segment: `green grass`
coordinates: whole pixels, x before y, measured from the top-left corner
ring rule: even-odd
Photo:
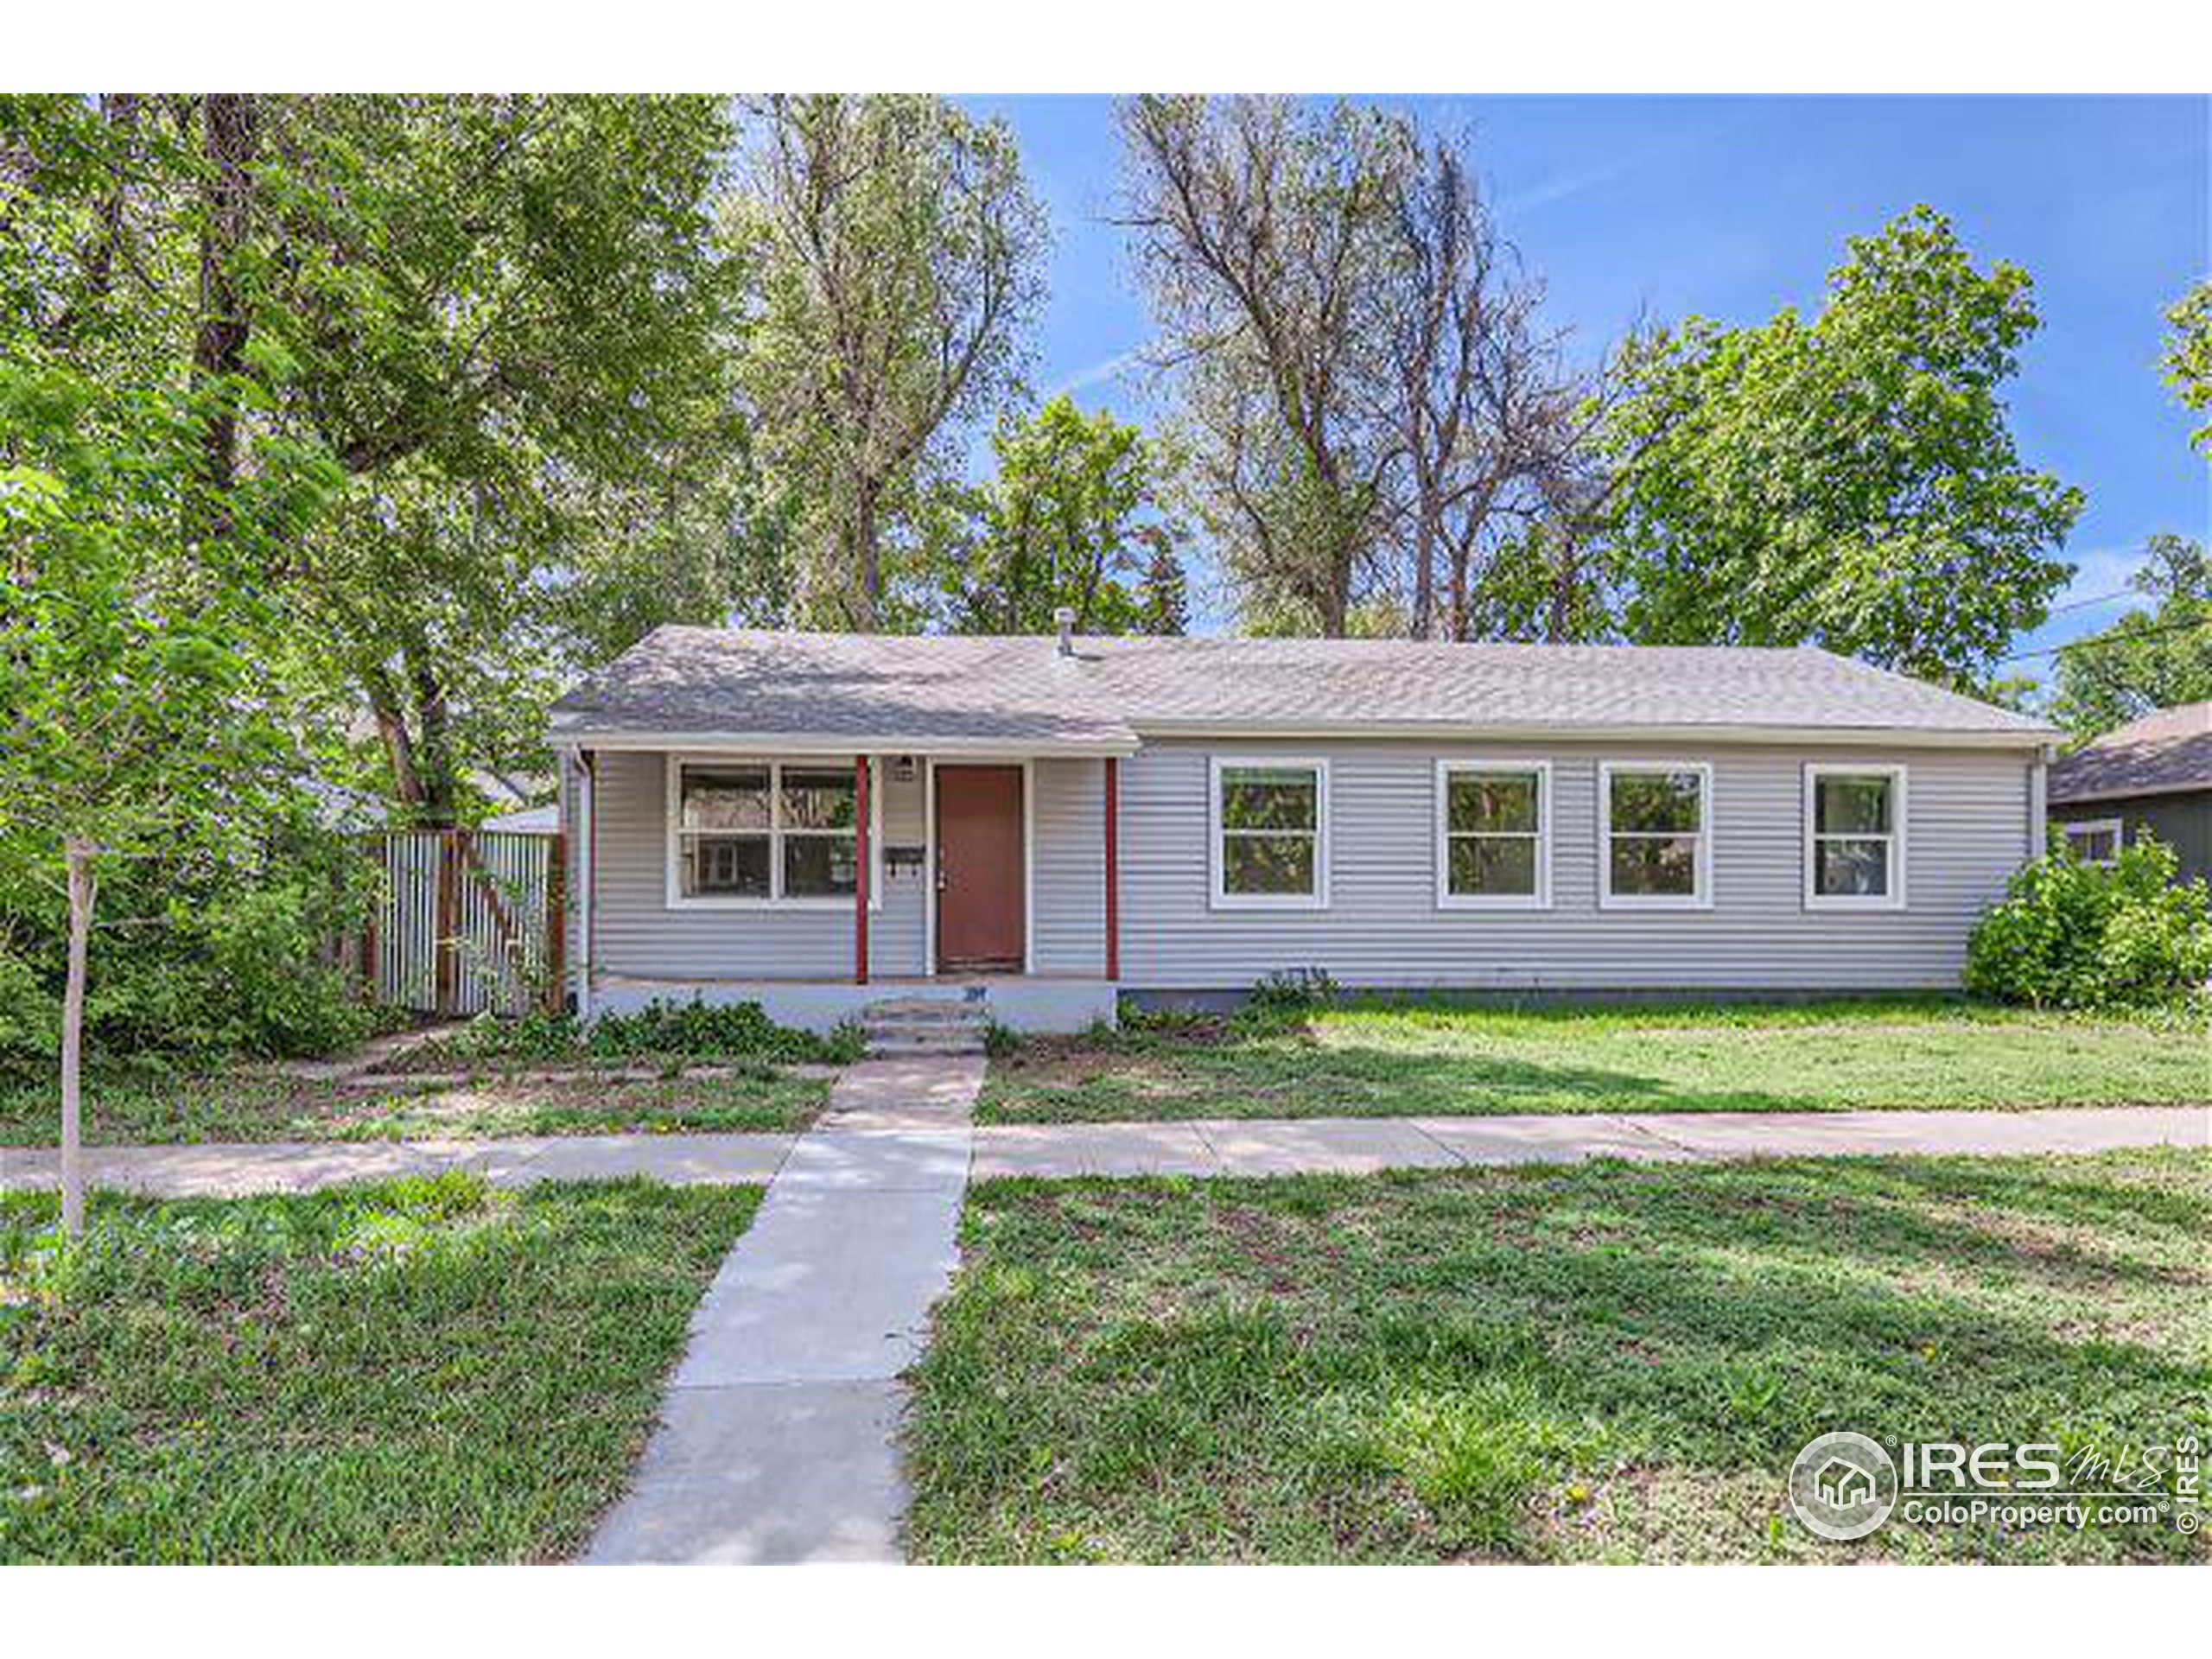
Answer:
[[[365,1089],[287,1077],[260,1067],[206,1075],[145,1070],[93,1075],[86,1088],[86,1140],[92,1144],[388,1140],[630,1132],[797,1131],[810,1123],[826,1101],[829,1083],[755,1065],[715,1076],[632,1080],[585,1077],[535,1083],[487,1071],[464,1083]],[[0,1145],[53,1145],[59,1137],[59,1090],[50,1077],[0,1081]]]
[[[494,1192],[473,1178],[450,1175],[296,1197],[159,1203],[105,1198],[80,1252],[57,1251],[50,1198],[0,1195],[0,1561],[534,1561],[570,1554],[623,1487],[653,1423],[664,1376],[680,1353],[691,1309],[758,1203],[757,1189],[659,1187],[639,1181]]]
[[[1354,1002],[1281,1018],[1148,1020],[1077,1039],[1037,1039],[993,1062],[978,1108],[979,1122],[1096,1122],[1201,1118],[1714,1110],[1805,1111],[1898,1108],[1995,1109],[2190,1101],[2212,1099],[2212,1027],[2202,1014],[2120,1017],[2040,1014],[1932,1000],[1673,1007],[1506,1009],[1432,1003]]]
[[[963,1228],[965,1260],[913,1380],[912,1553],[923,1560],[1337,1561],[1340,1560],[2207,1560],[2212,1550],[2168,1526],[2061,1531],[1931,1530],[1896,1519],[1859,1544],[1823,1543],[1787,1516],[1782,1488],[1791,1458],[1818,1432],[1850,1427],[1883,1440],[2047,1440],[2111,1454],[2212,1431],[2212,1154],[2168,1149],[2069,1159],[1812,1160],[1704,1166],[1620,1166],[1258,1180],[995,1181],[972,1188]]]

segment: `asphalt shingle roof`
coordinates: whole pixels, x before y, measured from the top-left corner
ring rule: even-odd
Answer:
[[[1519,728],[1796,728],[1938,734],[2031,743],[2056,734],[2026,717],[1818,650],[1522,645],[1229,638],[1080,639],[1066,658],[1050,637],[881,636],[663,627],[554,704],[555,733],[868,738],[923,747],[930,741],[1129,748],[1141,733],[1209,728],[1353,733],[1375,727],[1500,733]]]
[[[2052,765],[2048,779],[2048,798],[2054,804],[2141,794],[2212,790],[2212,700],[2158,711],[2105,734]]]

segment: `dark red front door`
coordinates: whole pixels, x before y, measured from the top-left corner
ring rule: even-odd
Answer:
[[[1019,766],[942,766],[936,770],[938,868],[938,959],[940,970],[954,972],[1020,972],[1023,966],[1025,925],[1024,897],[1022,772]]]

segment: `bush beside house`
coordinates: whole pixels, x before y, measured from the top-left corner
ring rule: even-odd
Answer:
[[[2157,1004],[2202,991],[2212,973],[2212,892],[2202,880],[2177,885],[2175,854],[2163,843],[2147,838],[2123,849],[2110,866],[2082,861],[2060,839],[2048,854],[2017,872],[2004,899],[1984,916],[1970,938],[1964,983],[1969,994],[2040,1007],[2098,1008]]]

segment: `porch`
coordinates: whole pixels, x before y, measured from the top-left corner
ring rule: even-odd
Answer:
[[[575,925],[569,956],[575,1005],[582,1017],[632,1011],[655,1001],[757,1002],[778,1022],[818,1031],[868,1017],[871,1004],[940,1002],[1022,1032],[1074,1031],[1114,1018],[1121,965],[1119,756],[1089,744],[1018,753],[948,748],[830,753],[702,743],[683,747],[577,746],[564,765],[563,817],[571,847]]]

